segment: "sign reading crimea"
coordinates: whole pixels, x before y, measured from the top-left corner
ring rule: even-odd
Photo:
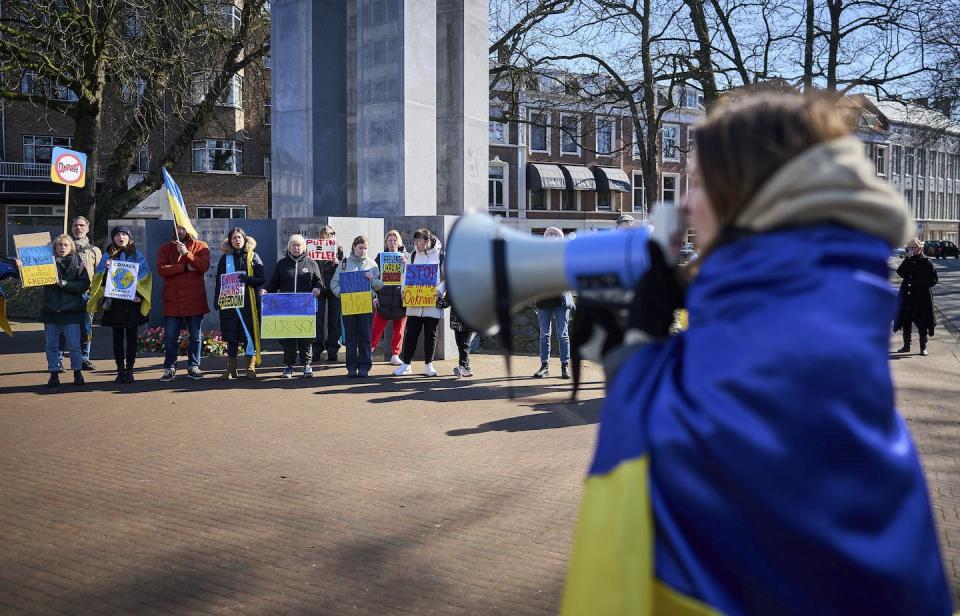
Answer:
[[[83,153],[60,147],[53,147],[51,158],[50,178],[53,182],[79,188],[85,186],[87,156]]]
[[[262,296],[261,339],[310,338],[316,338],[316,319],[317,305],[316,300],[311,293],[269,293]]]

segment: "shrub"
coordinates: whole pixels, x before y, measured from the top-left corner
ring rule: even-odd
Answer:
[[[164,327],[155,327],[146,329],[138,338],[138,351],[164,353]],[[201,344],[201,355],[207,357],[223,357],[226,353],[226,345],[221,336],[220,332],[216,330],[201,332],[202,337]],[[187,330],[181,330],[178,343],[178,355],[186,357],[189,340],[189,334]]]
[[[7,301],[7,316],[11,318],[34,320],[38,318],[42,307],[43,287],[36,287],[22,288],[21,281],[16,278],[9,278],[2,282],[3,291]]]

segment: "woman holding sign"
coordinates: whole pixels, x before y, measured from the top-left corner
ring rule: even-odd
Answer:
[[[415,249],[406,265],[403,290],[407,319],[400,365],[392,374],[399,376],[411,374],[411,362],[422,330],[424,338],[424,375],[433,377],[438,374],[432,365],[439,323],[444,311],[436,307],[438,291],[443,294],[443,285],[440,281],[440,271],[443,259],[440,240],[427,229],[419,229],[414,234]]]
[[[43,300],[40,319],[44,324],[46,357],[50,374],[47,386],[54,387],[60,385],[59,376],[60,352],[59,341],[62,334],[69,350],[71,368],[74,373],[73,385],[83,385],[81,339],[81,332],[86,319],[86,303],[84,295],[90,286],[90,279],[84,264],[77,255],[75,241],[68,235],[64,234],[54,239],[53,248],[58,279],[55,284],[45,285],[43,289]]]
[[[121,226],[111,229],[112,243],[107,247],[95,272],[88,309],[91,313],[103,309],[101,325],[112,328],[114,357],[117,367],[116,383],[130,383],[134,382],[133,371],[137,350],[137,328],[146,322],[149,311],[152,286],[152,276],[145,257],[135,246],[128,227]]]
[[[391,352],[390,364],[400,365],[401,346],[406,320],[406,312],[402,301],[401,286],[403,278],[403,266],[407,260],[400,233],[391,229],[384,238],[385,249],[375,260],[380,269],[383,286],[378,292],[374,304],[374,313],[371,338],[371,354],[385,332],[388,323],[392,323]]]
[[[376,297],[375,292],[383,287],[377,263],[367,257],[368,239],[362,235],[354,239],[350,255],[335,272],[331,280],[331,290],[340,300],[345,332],[347,377],[367,377],[372,364],[372,357],[370,339],[373,316],[373,303]]]
[[[241,227],[233,228],[221,245],[222,255],[217,265],[215,293],[219,314],[222,336],[227,346],[227,368],[222,377],[227,380],[237,378],[238,350],[242,343],[245,350],[247,378],[256,378],[256,366],[261,360],[261,346],[257,300],[257,289],[265,283],[264,263],[255,251],[257,243],[253,237],[247,235]]]

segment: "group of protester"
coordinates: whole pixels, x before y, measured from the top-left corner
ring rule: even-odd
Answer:
[[[353,239],[348,255],[338,243],[335,260],[314,260],[308,256],[306,239],[297,233],[289,238],[284,256],[277,262],[269,281],[254,238],[238,227],[231,230],[221,245],[222,256],[216,266],[215,299],[220,297],[222,275],[237,273],[246,295],[242,308],[217,306],[228,363],[221,377],[228,380],[240,377],[255,378],[261,361],[260,304],[267,293],[311,293],[317,300],[316,338],[282,338],[284,378],[292,378],[299,367],[303,377],[312,377],[314,359],[338,364],[341,339],[346,349],[345,364],[349,378],[367,378],[372,366],[372,355],[390,324],[393,330],[389,345],[394,376],[411,375],[414,355],[422,338],[423,374],[432,377],[438,374],[433,364],[440,320],[449,304],[445,291],[442,242],[427,228],[415,231],[413,251],[406,252],[400,232],[391,229],[384,238],[385,252],[399,254],[402,263],[436,264],[439,271],[435,306],[404,307],[400,285],[384,285],[380,273],[381,254],[370,258],[368,237],[361,235]],[[110,230],[110,243],[103,253],[88,240],[89,223],[85,217],[75,218],[70,233],[57,237],[53,243],[60,282],[45,287],[41,318],[45,324],[49,386],[59,386],[64,350],[69,353],[74,385],[84,385],[83,371],[96,369],[90,359],[93,316],[102,312],[100,324],[111,329],[117,383],[133,383],[139,328],[147,322],[151,308],[152,278],[146,256],[135,246],[130,228],[119,225]],[[187,378],[201,379],[202,320],[210,310],[203,277],[212,266],[209,245],[177,225],[175,239],[161,246],[156,255],[156,270],[163,280],[164,358],[161,381],[168,382],[176,378],[181,331],[187,330]],[[555,326],[559,342],[562,378],[568,378],[569,347],[567,325],[573,297],[567,296],[538,303],[541,329],[541,368],[534,377],[547,377],[551,333]],[[373,313],[341,315],[341,272],[362,272],[370,284]],[[134,299],[105,298],[106,277],[114,260],[139,264]],[[452,313],[450,323],[458,350],[457,378],[474,376],[470,362],[471,344],[476,334]],[[336,240],[336,229],[326,224],[318,234],[319,239]],[[563,232],[552,226],[545,235],[549,238],[562,239]]]

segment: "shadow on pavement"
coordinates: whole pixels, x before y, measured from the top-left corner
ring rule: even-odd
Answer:
[[[599,398],[585,401],[563,402],[548,402],[529,405],[532,409],[543,412],[535,414],[528,414],[484,423],[472,428],[465,428],[446,431],[448,436],[463,436],[495,431],[514,432],[560,428],[599,423],[603,400]]]

